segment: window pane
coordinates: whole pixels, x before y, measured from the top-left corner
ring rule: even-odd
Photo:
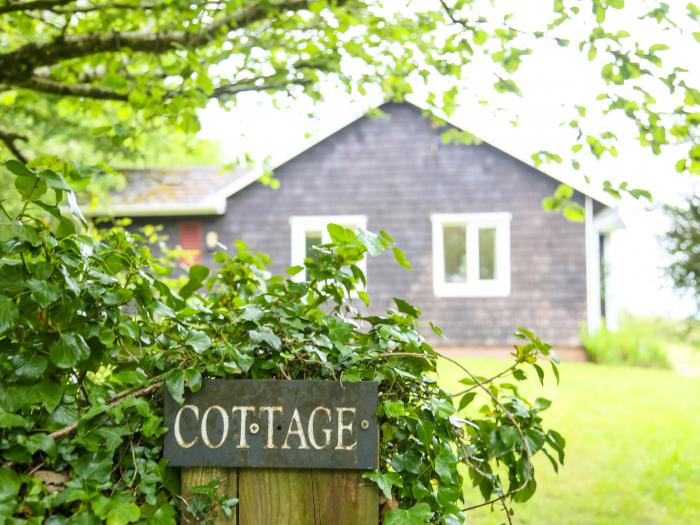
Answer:
[[[496,228],[481,228],[479,231],[479,280],[494,280],[496,277]]]
[[[466,237],[466,225],[451,225],[443,227],[444,257],[444,264],[445,282],[467,282]]]
[[[322,245],[322,231],[307,231],[305,234],[305,258],[311,258],[316,260],[318,256],[318,252],[312,249],[313,246]]]

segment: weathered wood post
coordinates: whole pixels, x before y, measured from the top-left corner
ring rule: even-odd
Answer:
[[[342,384],[334,381],[285,381],[207,380],[199,392],[187,395],[182,406],[166,395],[166,424],[170,430],[165,439],[165,455],[173,466],[181,466],[181,494],[185,500],[191,499],[193,487],[206,485],[214,478],[219,479],[218,494],[239,500],[230,520],[220,511],[214,521],[218,524],[256,525],[374,525],[378,523],[379,505],[377,488],[362,478],[363,471],[376,468],[378,447],[377,409],[377,384],[372,382]],[[184,513],[182,523],[192,523]]]

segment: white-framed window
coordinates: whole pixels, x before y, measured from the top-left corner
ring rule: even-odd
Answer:
[[[328,224],[336,224],[355,231],[360,228],[367,229],[367,217],[363,215],[336,215],[334,216],[293,216],[289,218],[291,229],[291,266],[303,266],[306,258],[314,258],[313,246],[331,242],[330,235],[327,229]],[[367,276],[366,258],[356,264]],[[302,281],[306,279],[305,270],[295,275],[295,279]]]
[[[511,213],[493,213],[451,214],[431,214],[433,245],[433,274],[434,294],[439,297],[500,297],[509,295],[511,283],[510,272],[510,229]]]

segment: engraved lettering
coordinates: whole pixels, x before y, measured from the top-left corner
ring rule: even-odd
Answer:
[[[321,412],[325,413],[329,423],[331,422],[331,410],[322,406],[318,406],[310,414],[308,425],[308,433],[309,441],[313,448],[318,450],[326,448],[330,444],[332,433],[332,428],[320,428],[325,437],[324,441],[320,446],[316,441],[314,430],[314,421],[317,413]]]
[[[182,437],[180,425],[180,420],[182,412],[187,409],[192,411],[197,421],[199,418],[199,407],[192,405],[183,405],[178,411],[175,418],[174,425],[174,433],[177,444],[182,448],[190,448],[198,441],[199,437],[195,437],[191,441],[185,442]]]
[[[352,436],[354,417],[349,424],[344,423],[344,414],[349,413],[354,416],[356,412],[356,408],[344,407],[336,407],[335,409],[338,417],[337,430],[337,444],[335,448],[337,450],[354,450],[357,445],[357,438],[352,444],[346,445],[344,443],[344,432],[349,432]]]
[[[248,412],[255,413],[256,409],[255,406],[233,406],[231,411],[233,416],[238,410],[241,412],[240,435],[239,442],[237,448],[242,448],[246,449],[249,448],[247,441],[247,437],[246,433],[247,427],[246,423],[247,417]]]
[[[229,421],[227,413],[224,408],[218,405],[211,405],[203,414],[201,425],[201,432],[202,438],[206,446],[210,448],[220,448],[226,440],[229,428]],[[221,438],[218,444],[213,444],[210,440],[207,426],[208,416],[213,409],[221,415],[223,426]]]
[[[267,440],[264,448],[268,449],[272,449],[276,448],[273,438],[274,424],[274,415],[276,412],[283,413],[283,407],[279,406],[260,406],[260,412],[261,416],[264,412],[267,412]]]
[[[303,426],[301,423],[299,414],[298,409],[295,409],[293,413],[287,433],[285,439],[284,443],[281,448],[283,449],[287,449],[291,448],[288,443],[289,436],[295,435],[299,438],[300,444],[299,449],[309,449],[304,433]],[[296,429],[292,430],[293,426]]]

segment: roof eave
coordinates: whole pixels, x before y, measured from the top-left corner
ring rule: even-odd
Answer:
[[[183,216],[225,215],[226,210],[226,198],[216,198],[203,203],[188,204],[148,203],[133,204],[101,205],[84,209],[83,214],[87,217],[91,218],[102,217],[148,217]]]

